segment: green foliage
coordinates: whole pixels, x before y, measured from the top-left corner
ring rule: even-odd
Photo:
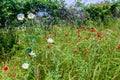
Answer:
[[[28,74],[27,80],[34,80],[34,76],[35,72],[33,66],[29,72],[29,76]]]
[[[12,21],[16,20],[17,16],[17,14],[21,13],[25,14],[26,18],[28,16],[26,15],[30,12],[37,13],[35,12],[40,11],[46,9],[49,14],[54,17],[58,16],[60,6],[61,8],[62,6],[58,1],[46,0],[34,0],[36,1],[32,0],[26,0],[22,1],[16,0],[2,0],[0,3],[0,13],[1,11],[0,16],[0,27],[5,27],[7,24],[11,24]]]
[[[114,17],[120,17],[120,13],[119,15],[120,11],[120,1],[118,1],[116,2],[111,4],[111,9],[110,7],[111,12]]]
[[[45,10],[51,15],[52,19],[45,21],[49,26],[51,22],[53,24],[59,23],[60,20],[65,20],[68,24],[68,22],[77,23],[78,25],[85,24],[87,19],[91,21],[92,19],[93,23],[95,21],[102,23],[105,23],[110,20],[114,17],[120,17],[120,6],[119,1],[112,3],[107,2],[98,4],[93,4],[86,6],[84,6],[81,2],[81,0],[76,3],[75,7],[80,7],[85,10],[78,11],[74,9],[74,10],[70,8],[71,9],[67,9],[65,6],[64,0],[63,2],[59,2],[56,0],[21,0],[23,1],[17,0],[2,0],[0,3],[0,28],[4,27],[11,24],[15,24],[14,23],[13,21],[17,19],[17,14],[21,13],[25,14],[25,18],[31,12],[37,14],[35,13],[39,11],[43,11]],[[82,16],[78,17],[77,15],[81,15],[82,11],[86,16]],[[25,21],[25,19],[24,21],[19,24],[26,22]]]
[[[87,6],[84,8],[88,19],[94,21],[99,22],[100,20],[101,23],[105,23],[111,20],[112,18],[119,17],[120,7],[119,2],[109,3],[110,2],[106,2],[104,3],[96,4],[92,4]]]
[[[106,4],[108,5],[104,4],[94,4],[90,5],[90,6],[86,8],[87,13],[88,12],[90,19],[91,19],[95,21],[96,21],[100,19],[102,21],[106,18],[111,16],[111,13],[109,9],[110,7],[110,5]]]
[[[27,2],[23,1],[25,2],[19,2],[15,0],[2,0],[0,3],[0,13],[1,11],[0,16],[0,25],[1,23],[0,28],[3,27],[7,26],[6,25],[11,23],[11,22],[17,18],[17,14],[19,13],[23,13],[27,14],[28,11],[30,11],[30,7],[28,7],[27,8],[25,4]],[[26,8],[25,10],[25,6]]]
[[[1,29],[0,34],[0,60],[6,60],[7,58],[7,60],[15,54],[15,52],[14,48],[16,47],[17,48],[16,44],[17,46],[18,37],[16,33],[13,29],[8,29],[10,30],[6,30],[2,31]]]
[[[14,77],[14,79],[25,80],[82,80],[80,79],[87,80],[119,80],[120,76],[119,72],[120,72],[120,43],[119,38],[120,40],[120,36],[118,35],[120,31],[120,19],[112,23],[111,21],[111,23],[108,29],[106,29],[103,27],[99,27],[93,28],[94,25],[88,26],[82,26],[81,28],[77,29],[75,28],[78,26],[73,27],[67,26],[63,24],[57,25],[56,25],[49,31],[42,29],[38,27],[36,28],[32,28],[32,26],[28,27],[25,29],[18,29],[15,33],[19,35],[19,40],[21,45],[25,49],[19,51],[16,48],[17,54],[8,61],[10,62],[5,62],[3,65],[2,63],[0,67],[1,71],[4,67],[4,66],[8,66],[8,71],[4,73],[5,72],[0,71],[0,79],[3,80],[13,80],[13,76],[15,73],[16,77]],[[23,62],[27,62],[29,65],[28,69],[23,69],[21,66]],[[46,39],[47,38],[52,38],[55,42],[54,44],[48,43]],[[32,56],[28,55],[32,50],[34,52],[36,56]],[[1,29],[1,32],[7,33],[7,31],[2,31]],[[97,34],[100,33],[102,37],[99,37],[101,36]]]

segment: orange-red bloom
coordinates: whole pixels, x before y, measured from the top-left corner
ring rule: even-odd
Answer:
[[[102,37],[101,33],[97,33],[97,37],[99,38],[103,38]]]
[[[85,39],[88,40],[89,38],[90,37],[86,36]]]
[[[65,34],[66,38],[68,35],[69,34]]]
[[[76,32],[78,35],[80,33],[80,29],[79,28]]]
[[[96,32],[96,31],[94,28],[90,28],[91,33],[92,32]]]
[[[52,34],[52,32],[49,32],[49,34]]]
[[[72,52],[77,53],[78,53],[78,50],[75,50]]]
[[[50,49],[50,46],[48,44],[47,48]]]
[[[3,72],[7,72],[9,68],[7,67],[9,66],[4,66],[3,71]]]
[[[85,54],[88,54],[89,52],[89,50],[85,50]]]
[[[13,76],[14,79],[18,77],[17,76],[15,73]]]
[[[119,43],[117,49],[119,49],[120,51],[120,45]]]

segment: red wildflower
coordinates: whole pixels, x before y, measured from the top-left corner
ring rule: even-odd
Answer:
[[[77,53],[78,53],[78,50],[75,50],[72,52]]]
[[[69,34],[65,34],[66,38],[68,35]]]
[[[51,43],[54,44],[54,42]]]
[[[120,51],[120,45],[119,43],[117,49],[119,49]]]
[[[16,78],[18,76],[15,74],[14,73],[13,78]]]
[[[49,34],[52,34],[52,32],[49,32]]]
[[[96,31],[94,28],[90,28],[91,33],[92,32],[96,32]]]
[[[89,50],[85,50],[85,54],[88,54],[89,52]]]
[[[48,44],[47,48],[50,49],[50,46]]]
[[[80,33],[80,29],[79,28],[76,32],[78,35]]]
[[[85,39],[88,40],[89,38],[90,37],[86,36]]]
[[[8,70],[8,66],[4,66],[3,71],[3,72],[7,72]]]
[[[101,33],[97,33],[97,37],[99,38],[103,38],[102,37]]]

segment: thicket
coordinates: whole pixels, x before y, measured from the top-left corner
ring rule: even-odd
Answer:
[[[107,2],[103,2],[105,3],[93,4],[89,5],[84,8],[85,11],[87,16],[88,20],[91,20],[97,22],[105,23],[105,24],[112,19],[119,18],[120,16],[120,2],[112,2],[114,3]]]
[[[120,1],[115,2],[111,3],[109,2],[105,2],[97,4],[93,4],[85,6],[86,5],[81,4],[81,2],[77,2],[77,8],[76,6],[73,8],[69,8],[69,9],[65,7],[65,5],[64,1],[58,2],[60,1],[54,0],[21,0],[23,1],[17,0],[1,0],[0,3],[0,28],[2,28],[8,25],[13,24],[11,23],[15,20],[17,20],[17,14],[22,13],[27,17],[27,15],[31,12],[35,14],[39,11],[45,11],[50,15],[52,19],[50,21],[54,23],[55,24],[59,23],[60,20],[64,20],[68,22],[80,24],[85,24],[87,20],[88,22],[89,20],[96,21],[102,21],[100,22],[105,23],[109,20],[117,17],[120,17]],[[78,6],[80,9],[81,10],[77,10]],[[24,21],[25,23],[25,20]]]
[[[19,0],[3,0],[1,1],[0,2],[0,28],[2,28],[9,24],[11,24],[11,22],[17,19],[17,14],[21,13],[25,14],[26,17],[28,13],[29,14],[30,12],[35,13],[42,10],[46,9],[46,10],[50,15],[55,17],[57,16],[59,11],[58,11],[60,7],[64,6],[59,3],[57,2],[59,1],[45,0],[21,0],[23,1]]]
[[[0,33],[0,63],[2,59],[2,61],[10,59],[14,54],[15,56],[16,50],[17,49],[19,49],[18,40],[18,36],[15,30],[16,29],[11,28],[7,29],[2,30],[1,28]]]

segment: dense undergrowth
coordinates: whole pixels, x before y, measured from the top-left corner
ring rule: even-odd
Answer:
[[[0,34],[0,80],[57,80],[119,80],[120,76],[119,71],[120,73],[120,35],[119,37],[120,31],[120,17],[119,13],[120,11],[119,6],[119,2],[111,3],[106,2],[101,4],[94,4],[86,6],[87,7],[83,6],[84,10],[83,9],[85,15],[79,16],[80,12],[73,9],[68,9],[64,7],[64,3],[53,2],[45,0],[43,1],[36,0],[36,2],[32,1],[26,0],[21,3],[16,1],[2,0],[3,4],[0,3],[0,7],[3,14],[0,13],[0,21],[1,25]],[[36,12],[34,12],[47,8],[48,12],[52,17],[45,17],[47,16],[41,17],[36,16]],[[81,6],[78,2],[77,6]],[[54,3],[49,5],[49,2]],[[27,10],[26,7],[30,7]],[[14,8],[19,10],[13,10]],[[4,3],[4,8],[2,7]],[[23,7],[18,7],[21,5]],[[10,12],[10,14],[5,14]]]
[[[43,1],[38,0],[32,1],[34,0],[30,0],[20,1],[22,2],[15,0],[10,0],[12,1],[6,0],[2,0],[0,3],[0,28],[3,28],[8,26],[9,25],[13,25],[17,23],[16,19],[17,21],[16,16],[21,13],[26,15],[25,16],[26,18],[28,14],[32,12],[33,13],[40,16],[40,19],[42,14],[37,12],[45,12],[45,15],[49,15],[50,21],[53,24],[58,24],[60,20],[65,21],[76,24],[80,25],[82,24],[86,24],[88,22],[93,23],[95,22],[107,24],[108,21],[114,18],[116,18],[120,17],[120,2],[119,0],[115,2],[112,3],[108,2],[107,1],[102,3],[96,4],[85,5],[78,1],[75,6],[76,7],[70,8],[66,8],[64,1],[62,2],[61,0],[60,2],[56,0],[57,1],[47,0],[41,0]],[[22,24],[24,23],[28,20],[22,20],[24,21],[19,24]],[[16,22],[14,22],[15,20]]]
[[[21,48],[21,50],[16,50],[16,54],[8,61],[7,59],[6,62],[0,64],[1,65],[0,70],[1,68],[0,76],[1,80],[10,80],[14,79],[25,80],[62,80],[98,80],[96,79],[103,80],[108,80],[110,79],[115,80],[119,80],[120,75],[119,74],[120,69],[119,68],[119,62],[120,58],[119,57],[120,45],[119,38],[120,40],[119,33],[119,25],[120,21],[119,19],[107,27],[99,26],[99,28],[94,27],[94,25],[88,26],[81,26],[79,29],[77,25],[63,25],[65,24],[58,25],[54,25],[53,29],[47,30],[44,29],[39,26],[39,27],[34,28],[34,26],[33,26],[15,30],[19,36],[19,44]],[[22,64],[25,64],[24,63],[29,65],[27,68],[23,67]],[[31,51],[33,51],[32,53],[31,55]]]

